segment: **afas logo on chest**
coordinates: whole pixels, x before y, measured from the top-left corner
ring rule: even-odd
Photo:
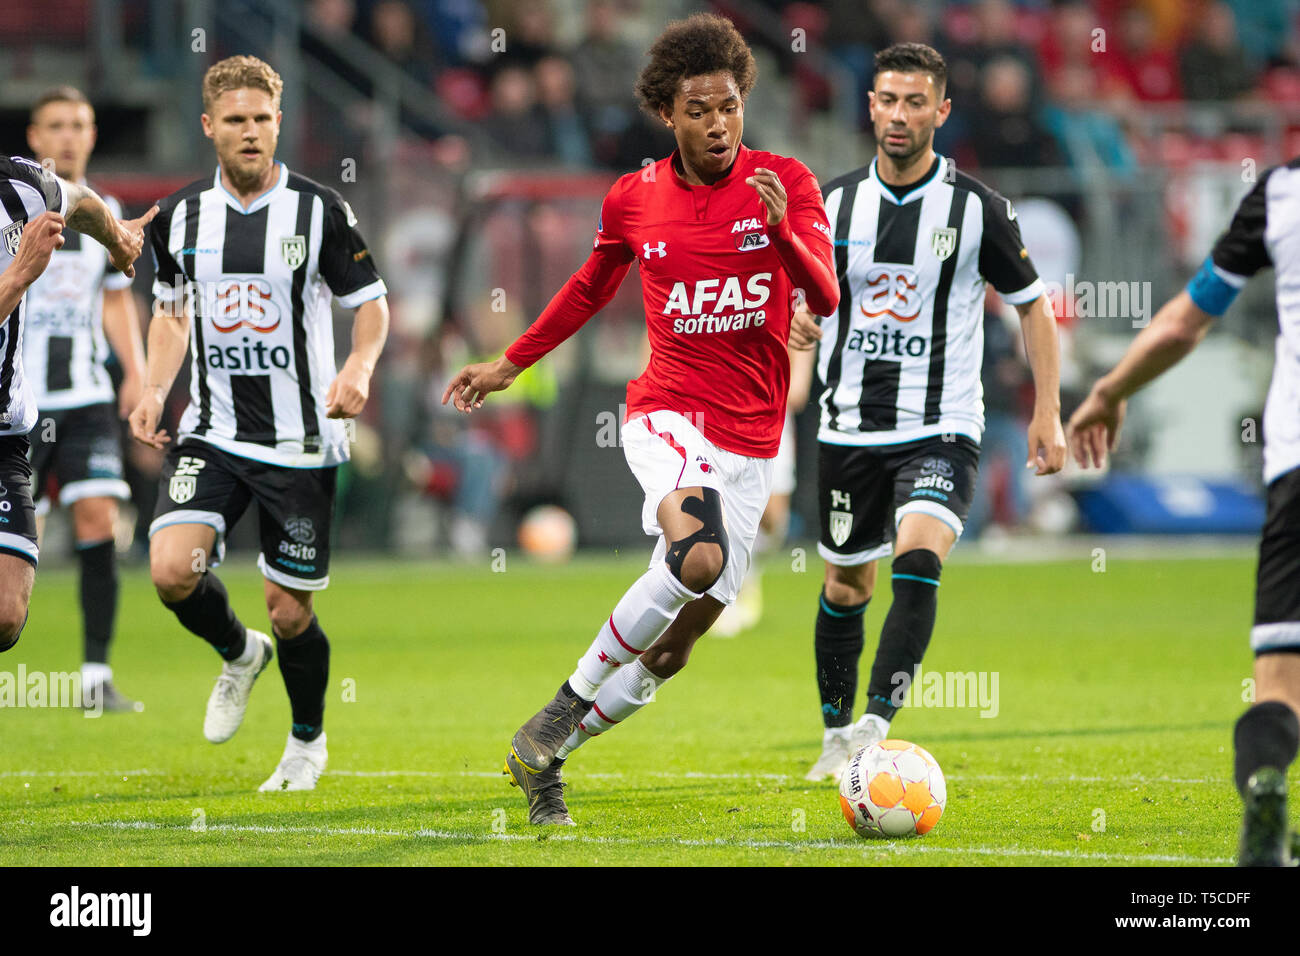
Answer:
[[[731,235],[741,234],[736,246],[739,251],[748,251],[763,248],[770,244],[770,240],[766,233],[761,231],[764,227],[763,223],[757,218],[748,218],[735,221],[731,230]]]

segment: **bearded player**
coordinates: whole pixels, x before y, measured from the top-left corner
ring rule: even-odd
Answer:
[[[877,53],[870,111],[878,149],[871,164],[829,183],[825,195],[842,292],[837,314],[826,314],[818,356],[822,417],[819,433],[819,551],[825,562],[824,586],[819,597],[814,644],[824,729],[822,753],[805,778],[837,780],[853,751],[884,739],[921,662],[935,627],[942,567],[963,530],[976,479],[984,419],[981,383],[985,284],[989,284],[1018,311],[1035,388],[1034,412],[1026,433],[1027,465],[1043,476],[1063,468],[1066,450],[1059,414],[1059,348],[1052,306],[1021,239],[1014,209],[1008,200],[934,153],[933,135],[950,114],[946,64],[939,52],[922,44],[900,43]],[[883,623],[870,674],[865,712],[856,724],[852,720],[864,634],[864,616],[875,587],[879,560],[889,555],[892,603]]]
[[[337,192],[291,172],[274,158],[281,119],[282,80],[269,65],[254,57],[234,56],[214,64],[203,77],[203,129],[216,148],[217,172],[167,197],[149,235],[156,265],[154,321],[150,325],[145,393],[129,420],[136,440],[168,451],[150,532],[150,569],[158,596],[184,627],[210,644],[224,661],[204,717],[204,735],[213,744],[230,740],[241,724],[255,680],[275,656],[288,694],[293,721],[280,762],[260,790],[313,790],[328,761],[323,721],[330,645],[313,609],[313,595],[329,584],[330,531],[338,466],[350,456],[343,419],[359,414],[368,399],[370,380],[387,334],[386,289],[348,205]],[[265,600],[274,639],[241,623],[217,574],[227,532],[254,505],[257,512]],[[188,348],[191,352],[191,401],[182,418],[176,443],[159,426],[163,405]],[[355,311],[352,349],[341,371],[335,368],[331,299]]]
[[[669,158],[619,179],[604,199],[592,254],[525,333],[495,362],[464,367],[442,396],[468,413],[580,328],[611,299],[634,260],[641,274],[651,358],[643,375],[629,383],[622,442],[627,462],[644,491],[643,528],[658,540],[649,568],[625,593],[554,698],[515,733],[505,770],[527,798],[531,823],[573,825],[563,795],[562,764],[577,747],[640,711],[662,684],[685,666],[693,645],[735,598],[748,568],[761,514],[768,500],[790,378],[788,354],[794,303],[804,297],[815,312],[833,312],[838,298],[828,227],[816,178],[797,160],[747,149],[742,143],[744,107],[757,73],[747,44],[727,19],[703,14],[670,24],[654,44],[635,88],[643,108],[675,133],[678,148]]]

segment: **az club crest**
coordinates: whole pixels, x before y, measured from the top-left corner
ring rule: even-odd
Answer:
[[[952,255],[956,248],[957,242],[957,229],[953,227],[936,227],[932,230],[930,246],[933,252],[940,261],[944,261]]]
[[[26,224],[26,219],[16,221],[5,227],[0,233],[3,237],[4,245],[6,251],[10,257],[16,257],[19,250],[22,231]]]
[[[829,528],[831,539],[837,547],[842,546],[847,540],[851,531],[853,517],[851,512],[837,511],[829,511]]]
[[[306,261],[307,255],[305,236],[300,235],[281,237],[281,251],[283,259],[291,270],[296,270]]]

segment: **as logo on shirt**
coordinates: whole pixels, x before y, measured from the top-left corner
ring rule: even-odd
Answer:
[[[769,237],[765,233],[757,232],[753,232],[743,235],[737,245],[738,251],[748,251],[767,247],[770,243]]]
[[[923,303],[918,288],[918,277],[912,269],[902,266],[881,265],[873,267],[867,272],[860,302],[860,312],[869,319],[891,318],[904,323],[913,321],[918,317]]]

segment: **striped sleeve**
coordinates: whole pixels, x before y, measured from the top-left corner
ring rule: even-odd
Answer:
[[[339,195],[331,190],[322,198],[325,204],[323,232],[319,258],[320,274],[341,305],[346,308],[356,308],[364,303],[385,295],[387,291],[367,244],[357,228],[357,220],[350,207]]]
[[[0,176],[29,185],[40,193],[47,211],[55,212],[61,215],[66,215],[67,196],[57,177],[40,165],[30,160],[19,157],[6,158],[0,157]]]
[[[1264,239],[1267,220],[1267,183],[1272,170],[1268,170],[1259,180],[1253,189],[1242,199],[1228,228],[1218,239],[1211,252],[1189,284],[1187,290],[1195,305],[1211,316],[1220,316],[1226,311],[1250,277],[1272,263]]]
[[[170,237],[174,215],[179,205],[164,199],[158,213],[148,226],[148,239],[155,271],[153,294],[157,300],[166,303],[174,303],[181,297],[184,286],[184,274],[170,247]]]

